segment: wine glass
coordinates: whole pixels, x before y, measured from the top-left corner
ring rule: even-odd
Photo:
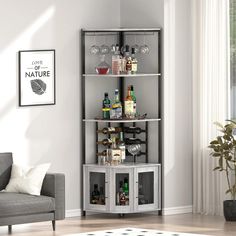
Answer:
[[[139,50],[139,45],[137,44],[135,44],[131,46],[132,49],[133,47],[136,55],[138,53],[140,49]]]
[[[141,54],[148,54],[150,51],[149,47],[145,42],[145,38],[146,40],[145,35],[144,33],[144,40],[142,41],[144,41],[143,45],[140,46],[139,50]]]
[[[110,50],[111,54],[115,54],[114,53],[116,50],[116,46],[117,45],[113,44],[110,46]]]
[[[100,53],[103,55],[107,54],[111,51],[110,50],[109,46],[107,46],[106,41],[106,36],[104,37],[104,41],[103,45],[100,46]]]
[[[136,157],[135,157],[141,150],[141,145],[139,144],[133,144],[128,146],[128,151],[133,157],[133,162],[136,163]]]
[[[99,46],[96,45],[96,36],[94,36],[94,43],[90,48],[90,54],[95,55],[96,55],[100,53],[100,49]]]
[[[139,51],[139,46],[136,42],[136,34],[134,37],[134,42],[135,40],[134,45],[131,46],[132,49],[133,47],[136,55]]]
[[[100,50],[99,46],[95,45],[92,45],[90,49],[90,53],[94,55],[95,55],[99,54]]]
[[[110,50],[109,46],[108,46],[104,44],[100,47],[100,51],[102,55],[103,54],[104,56],[104,54],[108,54]]]

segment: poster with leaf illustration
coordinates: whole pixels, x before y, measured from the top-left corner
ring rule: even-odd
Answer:
[[[28,50],[26,51],[19,51],[19,105],[22,106],[51,105],[55,105],[55,50]]]

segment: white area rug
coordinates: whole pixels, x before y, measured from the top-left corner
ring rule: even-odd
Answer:
[[[70,236],[112,236],[155,236],[159,235],[162,236],[188,236],[186,235],[193,236],[204,236],[199,234],[183,233],[172,232],[153,230],[144,229],[134,228],[121,228],[123,229],[108,230],[102,231],[98,231],[85,233],[75,234],[71,234]]]

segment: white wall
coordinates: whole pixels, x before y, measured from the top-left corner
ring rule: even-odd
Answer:
[[[191,7],[189,0],[128,0],[121,0],[121,27],[162,27],[164,34],[164,74],[163,78],[164,84],[164,170],[165,174],[164,185],[164,208],[168,210],[164,212],[178,212],[191,210],[192,200],[192,109],[191,102],[192,98],[191,65],[191,17],[190,13]]]
[[[42,0],[38,1],[30,0],[20,0],[22,1],[10,0],[6,1],[0,0],[0,27],[1,31],[0,44],[0,86],[1,90],[0,109],[0,152],[9,151],[13,152],[16,162],[27,164],[34,164],[48,162],[52,163],[50,171],[57,172],[64,172],[66,176],[66,209],[76,209],[80,208],[80,160],[81,156],[80,133],[80,118],[81,114],[80,97],[80,46],[79,32],[80,28],[89,27],[117,27],[120,23],[119,5],[116,0],[101,0],[97,1],[91,0]],[[17,53],[19,50],[36,49],[52,49],[56,49],[56,84],[57,100],[55,106],[46,106],[18,108],[18,92]]]
[[[1,90],[0,109],[0,152],[13,151],[16,162],[27,164],[34,164],[46,162],[52,162],[51,172],[64,172],[66,176],[66,210],[80,209],[80,159],[81,155],[80,136],[80,119],[81,115],[80,100],[80,66],[79,29],[86,27],[96,28],[125,26],[134,27],[153,27],[160,26],[164,28],[165,36],[165,71],[164,75],[165,103],[165,177],[165,200],[164,204],[165,208],[192,205],[192,156],[191,77],[190,64],[191,60],[190,29],[190,0],[101,0],[97,1],[91,0],[43,0],[39,1],[27,0],[10,0],[6,1],[0,0],[0,27],[1,31],[0,44],[0,86]],[[57,102],[56,106],[18,108],[18,91],[17,54],[18,50],[37,49],[49,49],[56,48],[56,72],[57,76],[56,81]]]

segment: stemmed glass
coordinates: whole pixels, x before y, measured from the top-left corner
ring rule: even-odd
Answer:
[[[100,50],[101,54],[103,54],[104,55],[109,53],[110,51],[109,45],[108,47],[106,44],[106,38],[105,36],[104,43],[105,44],[101,45]]]
[[[145,36],[145,32],[144,35],[144,41],[143,39],[144,43],[144,44],[140,46],[139,50],[141,54],[148,54],[150,51],[149,47],[145,42],[146,37]]]
[[[139,51],[139,46],[136,42],[136,34],[134,37],[134,42],[135,40],[134,45],[131,46],[132,49],[133,47],[136,55]]]
[[[136,157],[135,157],[141,150],[141,145],[139,144],[133,144],[128,146],[128,151],[133,157],[133,163],[136,163]]]
[[[96,55],[100,53],[100,49],[99,46],[96,45],[96,41],[95,37],[97,36],[94,36],[94,43],[90,48],[90,53],[94,55]]]

